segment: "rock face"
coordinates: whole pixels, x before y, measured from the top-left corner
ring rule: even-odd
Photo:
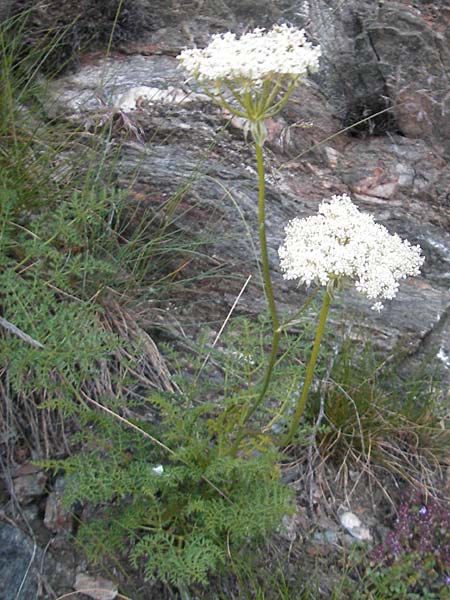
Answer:
[[[346,125],[391,106],[393,110],[372,119],[360,129],[375,133],[398,132],[408,137],[424,139],[449,153],[449,120],[450,100],[448,93],[449,61],[450,57],[448,40],[450,16],[450,5],[444,1],[438,5],[428,2],[396,2],[350,1],[333,8],[327,0],[314,0],[308,3],[312,31],[320,40],[325,52],[324,66],[319,77],[321,86],[335,110],[339,113]]]
[[[7,524],[0,524],[0,563],[2,575],[2,590],[0,593],[0,598],[6,599],[19,596],[26,600],[32,600],[37,597],[38,583],[38,573],[37,562],[33,561],[36,551],[31,541],[18,529]],[[1,594],[7,592],[8,596]]]
[[[321,71],[297,91],[281,115],[268,123],[269,134],[265,156],[267,171],[267,236],[276,296],[283,310],[294,312],[305,299],[305,291],[281,279],[277,254],[288,219],[314,214],[320,201],[334,194],[349,193],[356,203],[392,231],[422,246],[426,259],[421,276],[404,282],[396,299],[380,314],[370,311],[370,302],[349,289],[337,298],[329,319],[336,330],[346,321],[354,322],[386,352],[408,351],[405,367],[413,370],[428,356],[441,367],[443,380],[450,383],[450,1],[331,0],[126,0],[114,42],[115,51],[107,57],[86,55],[77,70],[51,83],[47,109],[50,117],[74,119],[89,128],[110,118],[121,123],[124,137],[119,158],[115,162],[117,181],[125,188],[131,186],[134,202],[158,211],[170,197],[179,198],[177,226],[189,236],[203,239],[202,258],[183,271],[189,277],[208,270],[216,276],[199,278],[182,299],[175,300],[167,317],[189,329],[189,323],[222,321],[249,276],[253,276],[236,310],[255,315],[266,310],[258,262],[256,170],[252,147],[246,139],[242,123],[223,114],[180,70],[175,57],[184,46],[205,45],[211,34],[231,29],[237,32],[282,21],[305,28],[312,40],[322,46]],[[2,522],[0,529],[1,600],[19,596],[23,600],[45,597],[40,572],[44,560],[49,580],[62,569],[18,529]],[[80,17],[77,33],[61,49],[60,64],[69,57],[85,33],[105,42],[118,5],[117,1],[84,0],[75,4]],[[66,15],[59,21],[55,13],[67,4],[55,0],[8,0],[0,6],[0,20],[24,7],[35,6],[32,19],[38,29],[73,21]],[[34,469],[15,473],[15,493],[24,504],[41,494],[46,481]],[[60,503],[59,488],[47,500],[45,522],[50,531],[63,534],[70,525]],[[78,588],[106,588],[107,597],[114,597],[116,587],[79,577]],[[75,572],[59,574],[55,585],[62,591],[73,590]]]
[[[396,299],[379,315],[370,311],[368,301],[348,289],[337,302],[344,307],[333,311],[331,323],[354,318],[385,350],[407,349],[413,361],[431,353],[450,378],[450,232],[450,128],[448,83],[450,75],[450,3],[350,0],[337,4],[327,0],[259,2],[209,2],[176,3],[165,3],[159,16],[162,28],[149,30],[146,38],[120,55],[92,60],[75,73],[53,83],[50,113],[83,120],[88,126],[106,112],[125,113],[139,135],[124,143],[117,169],[118,180],[125,186],[134,180],[134,192],[141,202],[156,208],[175,193],[181,197],[179,227],[192,235],[205,235],[206,268],[220,269],[222,277],[213,281],[204,279],[196,284],[195,303],[172,307],[187,319],[217,320],[223,317],[250,273],[254,277],[240,301],[239,310],[256,314],[266,308],[257,263],[256,178],[251,144],[247,144],[241,122],[231,121],[191,84],[187,84],[174,56],[186,45],[204,45],[210,33],[286,21],[306,28],[313,40],[323,48],[322,68],[312,81],[300,88],[281,116],[270,122],[266,156],[267,176],[267,222],[269,253],[275,276],[276,295],[285,310],[298,308],[305,293],[279,277],[277,252],[286,222],[293,217],[313,214],[321,200],[345,192],[389,229],[422,246],[426,259],[421,277],[404,282]],[[380,111],[385,111],[339,134],[339,130]]]
[[[74,576],[67,567],[56,562],[50,554],[38,547],[36,543],[18,528],[0,521],[0,569],[1,577],[0,600],[10,600],[14,598],[22,600],[36,600],[40,598],[55,598],[51,588],[55,587],[62,593],[71,591]]]

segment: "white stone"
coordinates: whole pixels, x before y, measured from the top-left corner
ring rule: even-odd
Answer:
[[[340,522],[343,527],[354,537],[359,540],[371,542],[373,538],[370,533],[369,529],[364,526],[359,518],[353,513],[348,511],[341,514],[340,517]]]
[[[351,529],[363,526],[360,520],[354,513],[350,512],[345,512],[340,515],[340,521],[342,526],[347,529]]]
[[[450,358],[448,354],[445,351],[443,347],[440,347],[439,351],[436,356],[448,369],[450,366]]]

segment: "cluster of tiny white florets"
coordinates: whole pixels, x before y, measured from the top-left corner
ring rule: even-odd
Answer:
[[[359,211],[346,194],[339,196],[334,196],[330,202],[322,202],[317,215],[302,219],[296,218],[289,222],[285,230],[286,235],[284,245],[280,247],[279,254],[285,279],[297,279],[308,286],[313,282],[319,285],[332,286],[346,279],[354,280],[356,289],[364,294],[370,299],[391,299],[396,295],[400,280],[409,276],[418,275],[424,260],[419,246],[412,246],[407,240],[403,240],[396,234],[391,235],[384,226],[376,223],[371,215]],[[378,301],[371,307],[375,310],[380,310],[384,306]]]
[[[202,83],[230,81],[251,84],[258,87],[267,79],[275,76],[286,75],[295,78],[303,76],[319,67],[320,48],[307,41],[304,30],[285,25],[275,26],[269,31],[262,29],[256,29],[237,38],[235,34],[230,32],[214,35],[208,46],[204,49],[186,49],[177,57],[186,70]]]

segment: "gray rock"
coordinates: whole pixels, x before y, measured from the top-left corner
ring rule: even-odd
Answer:
[[[327,530],[322,532],[315,532],[313,535],[313,540],[319,544],[324,544],[329,545],[338,543],[339,539],[338,535],[335,531]]]
[[[324,0],[304,2],[273,2],[262,12],[258,3],[204,2],[195,10],[189,5],[183,13],[172,2],[167,8],[166,32],[170,30],[170,55],[163,49],[154,54],[109,58],[83,67],[74,75],[60,79],[52,89],[55,111],[89,122],[92,113],[109,103],[135,87],[147,86],[165,91],[190,89],[172,54],[187,44],[205,43],[207,32],[240,27],[240,19],[251,15],[248,25],[268,25],[278,18],[305,26],[323,49],[322,68],[313,81],[299,89],[281,116],[270,122],[266,156],[267,176],[267,236],[276,294],[283,310],[294,311],[303,301],[306,293],[280,277],[277,254],[286,222],[293,217],[313,214],[322,199],[345,192],[388,229],[421,245],[427,258],[420,277],[403,282],[398,295],[379,316],[369,309],[370,303],[351,289],[340,295],[330,315],[330,326],[337,327],[350,318],[386,352],[406,351],[413,357],[432,356],[450,381],[450,368],[442,357],[447,357],[450,301],[450,193],[447,96],[450,62],[442,37],[446,30],[429,24],[431,5],[418,11],[407,3],[349,0],[336,6]],[[170,310],[175,317],[190,321],[223,319],[250,272],[253,277],[236,310],[254,315],[266,310],[258,263],[256,182],[253,152],[236,120],[225,131],[227,116],[209,102],[197,97],[189,105],[147,102],[129,114],[142,133],[142,140],[125,142],[117,165],[118,179],[125,188],[132,181],[143,202],[157,209],[170,197],[178,194],[180,215],[176,225],[188,235],[205,237],[204,254],[210,257],[195,268],[219,267],[223,276],[211,286],[208,278],[200,279],[190,301],[189,295]],[[392,104],[393,110],[350,132],[334,135],[343,126]]]
[[[153,56],[133,55],[116,58],[105,58],[95,61],[78,71],[63,78],[50,83],[49,91],[53,99],[48,105],[49,114],[54,117],[61,113],[68,117],[70,113],[77,115],[97,110],[120,108],[120,99],[128,92],[134,88],[141,88],[145,86],[163,90],[176,83],[180,84],[180,74],[177,69],[178,65],[175,58],[166,56]]]
[[[27,504],[39,497],[44,493],[47,481],[47,477],[43,471],[36,467],[28,463],[25,463],[12,473],[13,490],[16,498],[21,504]]]
[[[0,600],[36,600],[54,597],[47,592],[53,587],[57,588],[59,593],[70,591],[74,575],[68,567],[54,560],[48,552],[44,552],[31,538],[23,533],[20,529],[9,524],[0,522],[0,569],[1,577]]]
[[[2,575],[2,584],[0,590],[0,600],[10,600],[17,597],[23,600],[34,600],[38,597],[39,575],[39,563],[42,553],[33,543],[33,542],[18,529],[8,524],[0,524],[0,571]]]
[[[63,501],[65,482],[63,478],[58,478],[51,493],[48,495],[45,506],[44,524],[50,531],[63,534],[70,532],[72,527],[72,512],[69,507],[64,506]]]
[[[450,100],[447,93],[450,71],[450,56],[447,38],[449,3],[431,3],[435,6],[417,8],[410,2],[375,2],[371,0],[350,0],[333,7],[326,0],[311,0],[309,13],[311,33],[319,40],[323,49],[323,68],[318,76],[323,90],[332,105],[346,125],[391,106],[393,110],[370,120],[359,128],[360,133],[381,133],[398,130],[408,137],[424,139],[450,152],[449,134],[450,122],[448,115]]]

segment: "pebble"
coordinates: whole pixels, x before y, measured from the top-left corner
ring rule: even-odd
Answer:
[[[342,527],[346,529],[351,536],[361,541],[373,542],[372,536],[368,528],[364,526],[358,516],[351,512],[348,511],[341,514],[339,518]]]
[[[118,588],[114,583],[100,576],[93,576],[86,573],[80,573],[76,575],[75,590],[95,600],[115,600],[118,593]]]

